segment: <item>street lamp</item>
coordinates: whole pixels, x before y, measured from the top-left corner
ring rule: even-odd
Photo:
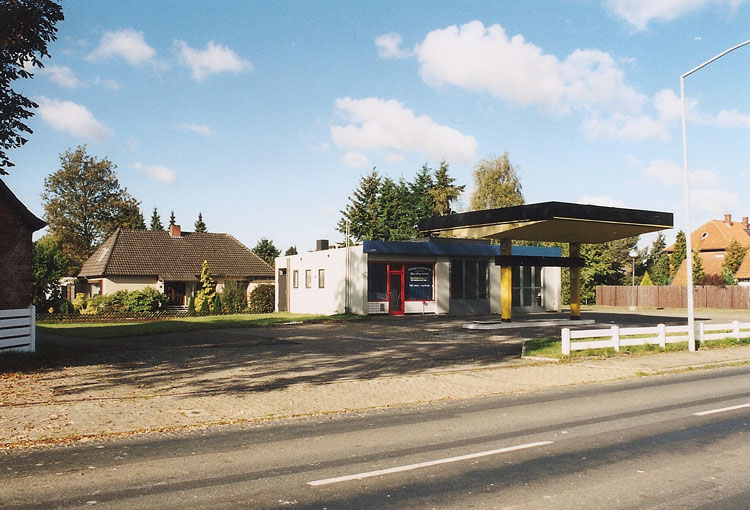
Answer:
[[[687,150],[686,107],[684,88],[684,79],[688,76],[692,74],[729,53],[743,46],[750,44],[749,40],[730,48],[710,59],[684,74],[680,78],[682,113],[683,153],[684,166],[686,213],[686,230],[687,296],[688,318],[688,341],[689,351],[696,351],[695,338],[693,280],[693,256],[691,242],[690,214],[689,181]]]
[[[637,250],[633,249],[629,252],[629,255],[632,259],[632,275],[631,298],[631,302],[630,311],[636,310],[635,299],[635,259],[638,255]]]

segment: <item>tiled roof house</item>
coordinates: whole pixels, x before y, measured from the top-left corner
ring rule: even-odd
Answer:
[[[163,292],[169,297],[170,305],[185,305],[188,297],[199,288],[203,260],[207,261],[213,278],[217,281],[217,290],[222,290],[225,280],[233,280],[249,286],[259,283],[273,283],[274,269],[229,234],[213,233],[181,232],[179,225],[172,225],[169,231],[152,231],[119,229],[106,240],[83,265],[78,276],[86,280],[88,294],[110,294],[120,290],[136,290],[151,286]]]
[[[741,222],[732,221],[731,215],[726,214],[724,220],[712,220],[702,225],[691,233],[691,241],[693,249],[698,249],[705,274],[722,274],[723,266],[726,250],[731,242],[735,241],[744,246],[750,247],[750,224],[747,217],[743,217]],[[670,285],[686,286],[687,278],[687,270],[686,261],[683,260]],[[750,282],[750,252],[749,250],[736,277],[742,282],[741,272],[745,279]],[[671,254],[674,250],[673,245],[664,250]]]

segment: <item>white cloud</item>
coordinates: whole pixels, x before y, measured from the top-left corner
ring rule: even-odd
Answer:
[[[647,167],[642,170],[641,175],[645,182],[656,181],[668,186],[684,186],[684,170],[683,166],[667,160],[657,159],[651,162]],[[704,169],[697,169],[690,172],[690,182],[691,186],[701,186],[714,188],[720,186],[721,182],[720,176],[715,172]]]
[[[94,116],[85,106],[69,101],[63,101],[47,98],[43,96],[38,99],[39,113],[44,122],[56,130],[64,131],[79,138],[90,138],[101,140],[111,137],[111,130],[104,124],[97,120]]]
[[[593,113],[584,122],[584,131],[593,138],[603,137],[633,140],[658,139],[667,141],[671,139],[670,127],[676,124],[681,118],[681,101],[672,90],[664,89],[655,94],[652,102],[653,114],[629,114],[615,113],[605,117],[599,113]],[[693,110],[696,102],[692,101],[687,104]]]
[[[717,127],[728,128],[750,128],[750,114],[744,114],[735,109],[731,110],[723,110],[718,113],[714,122]]]
[[[496,97],[522,105],[532,105],[562,111],[578,108],[603,107],[620,111],[638,111],[646,98],[624,83],[624,73],[609,54],[596,50],[575,50],[563,60],[549,54],[545,54],[542,49],[526,41],[521,34],[509,38],[503,27],[497,24],[486,27],[478,20],[459,26],[454,26],[429,32],[416,51],[420,65],[420,75],[426,83],[436,87],[447,84],[478,92],[488,92]]]
[[[173,183],[177,181],[177,172],[164,166],[158,165],[144,165],[139,162],[137,162],[131,166],[145,173],[150,178],[157,181],[167,183]]]
[[[177,124],[179,128],[188,130],[205,136],[209,136],[213,134],[213,132],[210,126],[202,124],[190,123]]]
[[[47,76],[54,82],[61,86],[68,88],[76,88],[82,85],[82,82],[76,77],[74,72],[67,66],[48,65],[43,68],[36,71]]]
[[[721,180],[719,175],[712,171],[704,169],[699,169],[689,172],[690,186],[705,186],[714,188],[720,186]]]
[[[145,42],[144,33],[131,29],[125,29],[118,31],[106,31],[101,38],[99,46],[86,58],[89,60],[94,60],[116,56],[123,58],[133,65],[139,65],[153,60],[157,52]]]
[[[721,189],[706,189],[703,188],[699,189],[691,190],[691,194],[690,199],[691,207],[698,211],[702,211],[710,213],[715,217],[719,217],[727,211],[735,209],[739,202],[738,195]]]
[[[463,134],[453,128],[435,123],[431,118],[425,115],[417,116],[402,103],[395,100],[386,100],[378,98],[353,99],[349,97],[335,99],[335,110],[352,123],[345,126],[331,126],[331,134],[334,141],[339,147],[349,147],[361,150],[381,150],[405,152],[418,152],[435,161],[445,158],[451,162],[464,163],[476,159],[477,143],[474,137]]]
[[[578,201],[579,204],[583,204],[596,205],[610,207],[625,207],[625,203],[620,200],[611,197],[598,195],[600,196],[582,196]]]
[[[412,55],[412,52],[401,48],[402,38],[400,34],[394,33],[388,33],[376,37],[375,42],[378,52],[378,56],[382,58],[406,58]]]
[[[403,163],[406,159],[404,155],[402,154],[394,153],[390,153],[386,156],[386,160],[391,163]]]
[[[240,58],[234,51],[227,47],[210,41],[204,50],[200,50],[192,48],[183,41],[179,40],[175,42],[175,47],[179,53],[179,58],[182,63],[191,69],[193,77],[196,81],[200,81],[209,75],[227,71],[232,72],[236,74],[246,70],[252,70],[252,63],[248,60]]]
[[[356,151],[349,151],[342,157],[342,161],[351,168],[366,168],[371,166],[371,165],[366,155],[360,152]]]
[[[94,85],[102,86],[111,90],[116,91],[120,89],[120,84],[116,80],[108,79],[104,79],[97,77],[94,81]]]
[[[746,0],[609,0],[605,3],[610,10],[637,30],[644,30],[652,19],[664,22],[671,21],[686,14],[700,10],[712,5],[733,9],[737,8]],[[700,36],[695,38],[700,41]]]

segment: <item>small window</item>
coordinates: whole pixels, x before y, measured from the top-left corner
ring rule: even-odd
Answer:
[[[701,235],[701,239],[706,239],[708,236],[708,232],[705,232]]]
[[[299,272],[298,270],[294,270],[293,273],[293,288],[298,288],[299,284]]]
[[[311,273],[311,269],[310,271],[309,269],[305,271],[305,287],[307,288],[311,288],[311,280],[312,278]]]
[[[325,270],[323,269],[319,269],[318,272],[318,288],[324,288],[325,286]]]

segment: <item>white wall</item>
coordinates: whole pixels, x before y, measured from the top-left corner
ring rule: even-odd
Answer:
[[[545,310],[549,312],[559,312],[561,309],[561,267],[545,267],[543,270],[542,276]]]

